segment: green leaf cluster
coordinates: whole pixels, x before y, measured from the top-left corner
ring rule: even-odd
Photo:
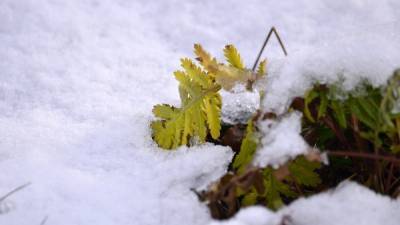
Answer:
[[[334,85],[329,86],[317,84],[311,89],[307,91],[304,97],[304,107],[303,112],[307,120],[312,123],[323,123],[337,135],[340,130],[343,134],[355,132],[367,142],[373,144],[375,150],[383,148],[384,143],[391,145],[395,143],[394,138],[400,137],[400,113],[395,110],[399,107],[400,85],[400,72],[396,72],[384,87],[375,87],[365,81],[360,84],[354,91],[347,92],[345,96],[341,92],[340,97],[334,92],[339,89]],[[344,137],[339,137],[342,142]],[[398,147],[390,147],[394,150]]]
[[[206,74],[201,68],[197,66],[189,59],[181,59],[183,71],[176,71],[174,74],[179,83],[179,91],[181,99],[181,107],[179,108],[167,105],[158,105],[154,106],[153,111],[154,115],[161,119],[152,122],[151,127],[153,131],[153,137],[160,147],[167,149],[173,149],[181,145],[188,145],[191,137],[197,137],[200,143],[205,141],[208,133],[210,133],[212,138],[216,139],[219,137],[221,127],[220,122],[221,98],[218,93],[220,86],[214,83],[211,77]]]
[[[245,68],[242,60],[236,48],[232,45],[225,46],[224,52],[228,65],[218,63],[216,59],[203,49],[201,45],[195,43],[194,52],[200,65],[196,65],[193,61],[187,58],[181,59],[181,66],[183,70],[179,70],[174,72],[175,79],[179,82],[179,91],[181,102],[180,108],[164,104],[155,105],[153,109],[153,115],[159,119],[151,122],[152,137],[159,146],[165,149],[174,149],[182,145],[190,145],[190,143],[204,143],[209,135],[214,140],[219,138],[221,127],[220,117],[222,104],[221,97],[218,92],[222,88],[229,90],[236,84],[241,82],[245,83],[261,77],[265,72],[265,62],[261,63],[257,74]]]
[[[314,187],[320,184],[321,180],[316,170],[320,168],[321,164],[318,160],[311,160],[304,156],[299,156],[283,165],[278,168],[269,167],[261,168],[255,168],[251,166],[257,146],[259,142],[259,138],[256,127],[253,120],[249,120],[240,150],[235,157],[232,164],[232,168],[234,172],[229,178],[223,177],[220,182],[217,190],[211,190],[212,193],[208,195],[210,204],[217,209],[221,201],[224,206],[231,210],[235,207],[236,202],[240,202],[240,206],[246,206],[258,204],[263,204],[272,209],[277,209],[284,205],[289,199],[293,199],[302,194],[301,187]]]
[[[344,179],[350,177],[376,191],[384,194],[395,195],[400,173],[392,168],[398,167],[400,147],[400,69],[393,74],[386,84],[378,87],[372,85],[367,81],[363,81],[353,90],[344,92],[336,85],[325,85],[317,84],[307,91],[303,99],[303,106],[297,102],[293,107],[304,112],[302,133],[309,145],[317,147],[331,155],[329,170],[325,171],[325,175],[332,179],[323,181],[332,186]]]

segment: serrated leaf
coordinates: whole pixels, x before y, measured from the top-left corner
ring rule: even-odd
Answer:
[[[237,50],[233,45],[226,45],[224,49],[224,54],[226,59],[229,63],[230,65],[239,69],[244,69],[244,66],[241,58],[240,55]]]
[[[166,104],[160,104],[154,106],[152,111],[155,116],[160,118],[163,119],[170,119],[174,117],[178,112],[177,108],[174,107]]]
[[[298,183],[307,186],[317,186],[321,181],[318,174],[313,170],[319,169],[321,165],[319,162],[313,161],[309,161],[304,157],[299,157],[296,159],[288,165],[290,173],[291,173],[294,180]]]
[[[207,88],[211,85],[211,81],[208,79],[207,78],[207,74],[203,71],[202,71],[200,67],[196,66],[190,59],[186,58],[182,59],[181,60],[181,65],[185,70],[185,71],[192,80],[198,83],[201,87],[206,88]]]
[[[271,168],[266,168],[263,173],[264,179],[265,191],[264,195],[266,199],[267,206],[270,208],[275,210],[279,208],[284,205],[281,195],[283,195],[287,197],[293,197],[297,195],[292,191],[288,185],[276,179]]]
[[[254,133],[254,128],[253,121],[249,119],[248,124],[246,130],[246,134],[242,142],[239,153],[236,156],[232,164],[233,168],[239,171],[239,173],[243,172],[244,170],[247,166],[252,160],[254,155],[257,148],[257,140]]]
[[[199,44],[195,44],[194,47],[194,52],[197,57],[196,59],[200,62],[200,63],[208,72],[213,73],[217,72],[218,68],[218,64],[215,58],[211,57],[211,55],[203,49],[201,45]]]
[[[260,77],[264,76],[266,74],[266,70],[267,60],[265,59],[261,61],[258,67],[257,72],[257,76]]]
[[[200,143],[204,142],[207,136],[208,130],[210,130],[212,138],[217,139],[220,133],[220,122],[221,98],[218,92],[221,86],[213,84],[209,77],[200,71],[190,62],[186,60],[182,60],[182,65],[187,72],[177,71],[174,74],[179,83],[179,91],[181,98],[181,108],[177,108],[165,105],[156,105],[153,111],[154,115],[162,120],[152,122],[151,126],[153,134],[153,139],[157,142],[160,147],[167,149],[173,149],[181,145],[187,145],[192,137],[197,137]]]
[[[211,96],[206,96],[203,102],[204,102],[204,107],[206,112],[207,118],[208,127],[209,127],[212,138],[217,139],[220,135],[221,124],[220,123],[221,99],[219,95],[215,95]]]

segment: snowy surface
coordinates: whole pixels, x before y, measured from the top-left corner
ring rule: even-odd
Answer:
[[[253,163],[256,166],[263,167],[270,166],[277,167],[300,154],[306,154],[310,148],[300,134],[301,130],[301,121],[302,113],[295,111],[277,120],[268,120],[260,121],[258,125],[262,138],[254,158]]]
[[[291,97],[302,92],[309,84],[309,78],[335,80],[340,73],[347,78],[349,88],[361,76],[366,76],[378,83],[382,83],[400,61],[399,40],[400,2],[396,0],[366,1],[355,0],[323,1],[300,0],[284,1],[223,1],[69,0],[0,0],[0,195],[26,182],[32,182],[31,186],[12,196],[3,204],[14,205],[10,212],[0,215],[0,224],[15,225],[38,224],[47,216],[47,224],[67,225],[76,224],[207,224],[210,219],[206,206],[198,201],[189,188],[201,186],[223,173],[232,155],[230,149],[208,145],[188,150],[184,149],[171,153],[160,151],[151,140],[148,126],[151,119],[151,107],[158,103],[178,104],[177,84],[171,74],[178,66],[180,57],[191,56],[193,43],[200,43],[220,59],[223,46],[228,43],[236,44],[246,64],[250,66],[270,26],[277,26],[289,52],[289,57],[284,59],[274,40],[267,50],[270,68],[266,95],[263,104],[267,110],[282,111]],[[385,208],[395,209],[396,204],[357,187],[359,191],[379,200]],[[377,209],[375,222],[382,218],[397,218]],[[315,201],[315,210],[330,209],[328,203]],[[293,212],[300,217],[302,213],[309,213],[308,219],[314,215],[305,209]],[[365,201],[357,200],[354,204],[365,208]],[[354,213],[354,220],[365,218],[360,214]],[[340,199],[341,206],[352,199]],[[304,199],[295,204],[309,204]]]
[[[209,225],[280,225],[282,221],[286,221],[286,224],[305,225],[335,225],[339,224],[376,225],[382,224],[393,225],[398,225],[400,220],[400,201],[394,201],[387,197],[378,195],[362,186],[352,182],[343,182],[338,187],[333,190],[306,198],[298,199],[289,206],[282,209],[276,213],[270,211],[259,206],[248,207],[240,211],[235,217],[230,220],[221,222],[214,221]]]
[[[260,92],[257,90],[250,91],[246,90],[245,85],[237,85],[230,91],[226,91],[222,89],[220,92],[222,98],[221,119],[223,123],[230,124],[246,124],[249,119],[253,116],[260,107]]]

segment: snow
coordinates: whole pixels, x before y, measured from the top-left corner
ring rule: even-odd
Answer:
[[[382,196],[354,182],[344,181],[336,188],[327,192],[318,194],[308,198],[302,198],[297,200],[287,207],[284,208],[275,213],[259,206],[248,207],[242,210],[233,218],[227,221],[219,222],[215,221],[210,223],[210,225],[279,225],[285,219],[287,224],[306,225],[326,225],[347,224],[370,225],[386,224],[393,225],[399,224],[400,218],[399,209],[400,211],[400,202],[392,200],[386,196]]]
[[[298,0],[288,1],[223,1],[68,0],[1,0],[0,8],[0,196],[27,181],[33,184],[1,203],[0,208],[12,206],[10,211],[0,215],[0,224],[14,225],[38,224],[47,217],[47,224],[207,224],[211,219],[206,206],[198,201],[190,188],[201,187],[223,174],[233,154],[229,149],[208,144],[191,149],[182,148],[175,152],[165,152],[157,148],[150,138],[149,126],[152,105],[159,103],[179,104],[177,84],[171,73],[179,67],[179,57],[192,56],[192,43],[200,43],[215,56],[222,58],[222,48],[228,43],[234,43],[249,67],[271,25],[277,27],[289,51],[289,57],[283,58],[275,40],[271,42],[265,55],[269,60],[269,79],[263,104],[264,109],[278,112],[284,110],[292,96],[299,94],[310,84],[309,78],[335,81],[339,72],[349,80],[346,84],[349,88],[362,76],[366,76],[378,84],[384,82],[399,61],[399,40],[400,2],[396,0],[368,1],[323,1]],[[389,212],[398,211],[398,204],[360,189],[359,198],[374,199]],[[399,217],[378,209],[372,222],[385,218],[385,224],[396,223]],[[323,219],[323,215],[306,214],[311,212],[295,211],[299,217]],[[354,208],[374,207],[356,199]],[[342,200],[328,207],[343,206],[352,199]],[[319,206],[326,203],[316,201],[315,210],[323,210]],[[365,218],[360,212],[354,214],[355,220]],[[350,220],[338,216],[345,225]]]
[[[253,116],[260,107],[260,92],[257,90],[250,91],[246,90],[245,85],[237,85],[230,91],[226,91],[222,89],[220,92],[222,98],[221,117],[222,122],[228,124],[246,124],[249,119]]]
[[[264,109],[268,111],[283,112],[288,106],[293,97],[301,95],[310,87],[313,82],[317,81],[325,83],[333,83],[343,79],[343,84],[344,90],[349,90],[354,88],[361,80],[365,79],[376,85],[383,85],[387,80],[399,66],[400,56],[400,21],[380,25],[376,25],[361,29],[356,27],[346,33],[345,38],[340,38],[336,39],[331,37],[325,38],[321,41],[316,43],[312,46],[304,46],[305,51],[295,51],[284,59],[277,59],[268,63],[272,66],[267,91],[263,103]]]
[[[258,124],[261,135],[261,142],[256,152],[253,162],[254,166],[263,167],[270,166],[277,167],[300,154],[306,154],[310,148],[300,134],[301,130],[301,118],[302,116],[300,112],[292,112],[279,119],[278,121],[269,119],[261,121]]]

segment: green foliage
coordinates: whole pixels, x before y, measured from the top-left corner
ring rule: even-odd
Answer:
[[[314,187],[321,183],[321,180],[319,176],[315,171],[316,170],[320,168],[321,166],[320,162],[307,160],[305,157],[301,156],[292,161],[288,166],[289,171],[292,175],[292,179],[294,179],[297,183],[302,185]]]
[[[215,140],[219,138],[221,129],[220,114],[222,101],[218,91],[222,88],[229,90],[237,83],[247,84],[250,79],[257,79],[257,75],[244,67],[241,57],[236,48],[232,45],[227,45],[224,50],[225,57],[229,65],[218,63],[216,59],[203,49],[201,45],[197,44],[194,47],[194,52],[201,66],[196,65],[193,61],[187,58],[181,59],[181,65],[183,69],[174,72],[175,79],[179,82],[179,92],[181,100],[181,107],[176,107],[164,104],[154,106],[153,113],[158,120],[152,122],[151,125],[153,138],[159,146],[165,149],[174,149],[182,145],[188,145],[193,140],[198,143],[202,143],[206,141],[208,134]],[[265,72],[265,63],[260,66],[260,72]]]
[[[240,207],[258,204],[262,204],[274,210],[278,209],[290,200],[295,198],[303,194],[302,187],[316,187],[321,181],[316,171],[321,165],[319,157],[299,156],[283,165],[278,168],[274,168],[269,166],[264,168],[255,168],[251,166],[257,146],[259,142],[256,127],[253,120],[249,120],[246,130],[246,134],[242,141],[241,147],[232,164],[232,172],[221,178],[215,186],[205,194],[205,198],[209,203],[210,210],[214,218],[224,218],[232,216]]]
[[[181,108],[177,108],[167,105],[158,105],[154,106],[153,111],[154,115],[162,120],[153,121],[151,125],[154,139],[160,146],[166,149],[173,149],[179,146],[188,144],[191,137],[197,137],[201,143],[206,140],[208,129],[213,139],[217,139],[220,134],[220,120],[221,98],[218,92],[220,87],[214,83],[210,77],[198,67],[190,59],[182,59],[182,66],[185,71],[176,71],[174,74],[179,83],[179,91],[181,99]]]
[[[224,54],[227,61],[232,66],[238,69],[244,70],[244,66],[241,58],[240,55],[237,50],[233,45],[226,45],[224,50]]]
[[[236,156],[234,160],[232,165],[234,169],[239,171],[241,173],[245,170],[247,165],[251,162],[255,153],[257,146],[258,140],[254,132],[254,128],[253,121],[250,119],[247,125],[246,131],[246,135],[242,141],[242,142],[239,153]]]
[[[258,69],[257,70],[257,76],[261,77],[265,75],[266,72],[267,60],[262,60],[259,65]]]
[[[350,128],[352,119],[359,123],[360,130],[357,130],[360,136],[368,142],[372,142],[375,149],[380,149],[384,140],[400,134],[396,121],[400,119],[400,114],[394,111],[398,106],[399,87],[394,85],[399,85],[400,77],[397,72],[388,82],[387,87],[373,87],[367,82],[362,82],[354,91],[348,92],[344,97],[342,92],[339,98],[334,92],[339,89],[335,85],[331,86],[320,85],[318,84],[308,91],[304,98],[304,107],[303,112],[308,122],[313,123],[318,123],[322,122],[336,133],[341,129],[343,134],[349,131],[354,131],[354,126]]]
[[[303,195],[302,187],[312,186],[313,187],[318,185],[320,181],[318,175],[315,170],[320,167],[320,163],[317,161],[310,160],[303,156],[297,158],[278,168],[267,167],[265,168],[252,168],[248,167],[242,172],[229,173],[220,179],[217,183],[213,185],[213,188],[204,193],[203,199],[207,201],[212,214],[214,218],[227,218],[233,215],[241,207],[252,205],[261,204],[266,206],[271,209],[276,210],[297,197]]]
[[[153,114],[157,119],[151,123],[152,135],[155,142],[164,149],[174,149],[182,145],[212,141],[219,144],[233,143],[236,154],[227,173],[208,190],[198,196],[207,201],[213,218],[227,218],[233,215],[243,206],[262,204],[274,210],[278,209],[298,197],[310,194],[334,186],[339,182],[350,177],[380,192],[394,196],[399,195],[400,172],[396,169],[400,163],[398,156],[400,152],[400,70],[395,73],[384,87],[375,87],[364,81],[353,91],[343,91],[339,83],[331,85],[316,84],[301,97],[294,98],[292,107],[303,112],[302,135],[309,145],[326,152],[330,157],[330,167],[321,167],[321,156],[316,152],[294,158],[277,168],[270,167],[260,168],[251,165],[259,143],[259,135],[257,131],[257,120],[280,117],[272,113],[258,114],[245,125],[221,128],[221,97],[218,92],[222,89],[230,91],[236,84],[244,84],[250,91],[255,81],[265,76],[267,61],[261,61],[256,73],[246,68],[240,55],[234,45],[226,45],[223,51],[227,64],[220,63],[197,43],[193,48],[199,65],[187,58],[180,59],[182,70],[175,71],[174,75],[179,84],[179,91],[181,103],[179,107],[164,104],[154,105]],[[232,134],[220,137],[223,131],[234,130]],[[224,137],[232,137],[236,140],[224,141]]]
[[[400,106],[400,71],[396,71],[386,85],[379,87],[372,86],[369,82],[365,81],[353,90],[346,92],[341,91],[337,84],[331,85],[325,85],[317,84],[306,93],[303,100],[304,104],[292,104],[295,108],[304,112],[303,125],[303,135],[309,144],[323,150],[327,150],[332,157],[352,157],[347,160],[331,160],[330,170],[325,177],[331,177],[338,181],[341,175],[354,177],[357,181],[379,192],[391,195],[395,194],[395,177],[400,175],[398,171],[393,172],[393,167],[398,165],[400,161],[395,154],[400,154],[400,116],[399,112]]]
[[[267,207],[274,210],[278,209],[284,205],[284,203],[282,199],[282,195],[283,196],[294,198],[298,195],[293,191],[289,185],[277,179],[273,172],[274,172],[272,168],[266,168],[263,172],[265,191],[266,192],[262,194],[265,198]]]

